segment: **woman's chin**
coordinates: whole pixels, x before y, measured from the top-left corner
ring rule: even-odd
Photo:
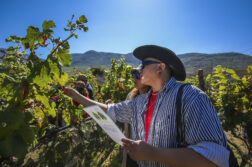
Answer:
[[[142,84],[145,84],[146,82],[144,78],[142,77],[140,80],[141,85]]]

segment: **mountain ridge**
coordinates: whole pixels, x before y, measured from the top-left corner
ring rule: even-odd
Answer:
[[[208,74],[212,72],[212,69],[218,65],[222,65],[224,67],[234,69],[240,76],[246,74],[248,65],[252,65],[252,56],[236,52],[214,53],[209,54],[207,53],[201,53],[193,52],[191,53],[186,53],[177,55],[181,60],[186,68],[187,76],[196,75],[199,69],[203,69],[204,74]],[[105,52],[101,51],[90,50],[83,53],[72,53],[72,62],[71,67],[64,67],[64,69],[70,69],[68,71],[72,69],[73,67],[77,67],[82,69],[82,71],[88,68],[98,66],[105,67],[109,67],[111,64],[111,59],[119,59],[124,56],[125,58],[125,63],[131,65],[135,67],[142,62],[135,58],[132,53],[128,53],[124,54],[120,53]],[[0,52],[0,56],[2,55]]]
[[[245,73],[248,65],[252,65],[252,56],[236,52],[214,53],[210,54],[204,53],[196,53],[186,53],[177,55],[183,63],[189,76],[197,74],[198,69],[203,69],[206,74],[211,73],[213,67],[220,65],[224,66],[224,67],[233,69],[241,75]],[[94,66],[108,67],[111,63],[111,59],[118,59],[124,56],[125,58],[125,62],[133,66],[136,66],[142,62],[135,58],[132,53],[123,54],[119,53],[103,52],[92,50],[90,50],[84,53],[75,53],[71,54],[72,56],[72,66],[83,67],[88,68]]]

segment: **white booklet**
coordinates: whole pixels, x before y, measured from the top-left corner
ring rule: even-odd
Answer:
[[[114,141],[122,146],[122,142],[121,139],[126,137],[124,135],[118,127],[112,120],[99,106],[95,105],[93,106],[92,106],[84,108],[84,112],[85,110],[89,115],[89,116],[95,120],[98,124],[110,137]]]

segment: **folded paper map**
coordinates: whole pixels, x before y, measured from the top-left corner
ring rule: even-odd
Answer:
[[[99,106],[95,105],[93,106],[92,106],[84,108],[84,111],[88,113],[89,114],[91,118],[93,118],[102,129],[109,135],[111,139],[122,146],[122,144],[121,139],[126,137],[124,135],[118,127],[112,120]]]

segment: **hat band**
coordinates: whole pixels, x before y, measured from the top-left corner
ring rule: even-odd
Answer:
[[[154,64],[158,64],[163,62],[160,62],[152,60],[142,60],[142,68],[143,70],[145,66],[147,65]]]

